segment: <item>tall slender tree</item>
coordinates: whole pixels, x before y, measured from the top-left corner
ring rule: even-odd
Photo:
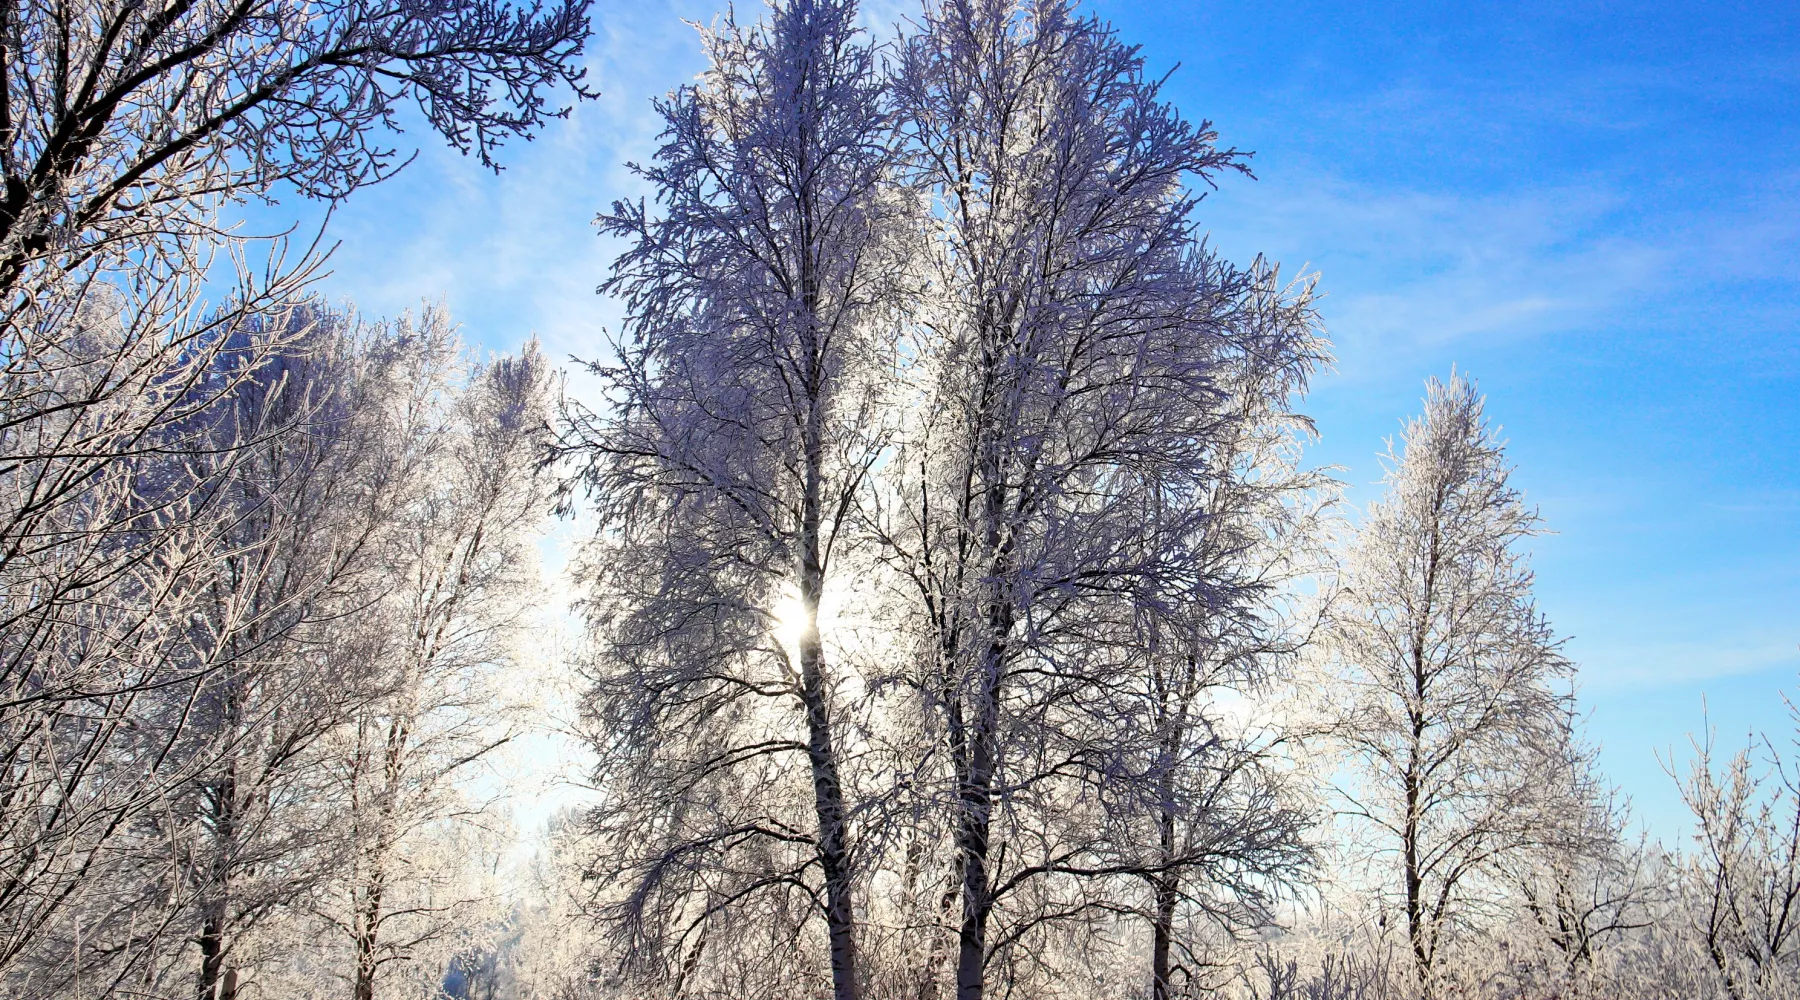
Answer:
[[[125,524],[161,537],[135,557],[121,558],[120,578],[89,590],[77,605],[89,613],[35,622],[24,638],[51,641],[26,654],[51,678],[96,686],[43,693],[43,702],[19,706],[10,789],[20,807],[9,833],[8,959],[41,962],[34,939],[69,934],[58,908],[75,904],[96,960],[92,979],[154,963],[162,932],[180,923],[191,897],[205,898],[213,930],[196,934],[217,968],[232,923],[231,882],[255,868],[271,892],[239,892],[240,900],[277,894],[286,865],[271,846],[286,837],[267,828],[265,806],[290,786],[292,760],[338,716],[319,712],[327,672],[300,648],[297,631],[342,611],[340,600],[362,562],[354,537],[371,512],[356,509],[362,480],[352,419],[353,365],[343,318],[315,306],[262,317],[235,332],[236,345],[211,356],[193,395],[210,398],[220,382],[230,389],[217,405],[176,407],[180,446],[163,455],[120,461],[131,489],[116,500],[139,513]],[[83,620],[94,632],[76,644],[57,632]],[[96,898],[125,901],[116,910],[82,905]],[[244,912],[266,911],[268,899],[256,899]],[[269,337],[262,324],[286,327]],[[137,648],[106,648],[114,640]]]
[[[1120,855],[1139,858],[1150,893],[1150,979],[1152,1000],[1170,1000],[1191,990],[1202,959],[1189,917],[1234,934],[1274,923],[1273,904],[1283,891],[1307,878],[1318,858],[1306,837],[1314,816],[1292,773],[1291,754],[1300,736],[1270,718],[1231,718],[1222,701],[1235,696],[1241,715],[1311,643],[1322,606],[1298,593],[1299,585],[1325,575],[1337,488],[1328,475],[1299,465],[1308,424],[1289,410],[1294,386],[1260,369],[1264,356],[1249,351],[1231,382],[1242,420],[1216,439],[1215,478],[1185,500],[1208,513],[1188,545],[1212,586],[1213,600],[1197,605],[1173,602],[1159,614],[1141,614],[1134,630],[1141,669],[1136,712],[1145,716],[1141,793],[1150,829],[1131,823]]]
[[[1429,996],[1437,989],[1442,950],[1481,902],[1477,888],[1506,858],[1554,833],[1541,808],[1563,754],[1567,697],[1552,686],[1573,670],[1532,596],[1533,576],[1520,544],[1540,531],[1540,521],[1509,481],[1511,470],[1473,381],[1455,374],[1448,382],[1428,381],[1424,413],[1407,424],[1400,451],[1389,450],[1385,497],[1368,510],[1344,572],[1343,594],[1333,621],[1335,659],[1342,671],[1339,737],[1359,770],[1347,792],[1349,812],[1371,826],[1382,852],[1393,859],[1392,878],[1376,888],[1397,911],[1416,979]]]

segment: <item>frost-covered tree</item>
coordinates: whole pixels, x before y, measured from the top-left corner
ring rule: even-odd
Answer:
[[[371,672],[377,691],[333,737],[326,792],[337,800],[346,843],[345,874],[330,885],[332,900],[317,907],[348,940],[350,959],[343,975],[355,1000],[371,1000],[401,965],[429,979],[443,970],[419,959],[479,919],[478,900],[463,891],[472,859],[452,853],[495,818],[468,786],[514,732],[496,673],[515,658],[527,608],[537,591],[530,543],[550,500],[542,463],[549,446],[548,404],[553,376],[533,343],[520,355],[473,366],[442,311],[430,310],[415,324],[403,321],[395,335],[382,409],[401,444],[397,457],[411,470],[379,532],[382,572],[370,593]]]
[[[1294,386],[1259,367],[1263,356],[1251,351],[1234,379],[1234,398],[1243,418],[1215,440],[1214,480],[1185,500],[1207,514],[1188,544],[1211,586],[1212,599],[1202,604],[1173,603],[1164,613],[1141,617],[1138,625],[1145,740],[1140,791],[1146,825],[1130,824],[1123,855],[1139,859],[1149,898],[1151,997],[1162,1000],[1191,992],[1204,965],[1209,928],[1232,933],[1271,926],[1276,899],[1316,870],[1314,848],[1305,838],[1315,816],[1294,772],[1295,735],[1278,719],[1254,717],[1257,697],[1272,690],[1271,678],[1305,649],[1316,627],[1320,603],[1303,597],[1298,587],[1324,574],[1337,488],[1327,475],[1299,467],[1307,424],[1288,411]]]
[[[257,298],[254,313],[230,308],[220,318],[170,320],[163,306],[193,306],[187,290],[162,288],[150,314],[120,293],[92,288],[74,305],[53,287],[46,298],[64,297],[56,348],[37,355],[28,339],[2,339],[11,350],[3,382],[0,476],[0,744],[9,765],[0,775],[7,822],[0,829],[0,973],[24,952],[69,900],[110,876],[109,840],[158,807],[184,763],[182,727],[163,725],[171,689],[193,690],[196,673],[224,662],[223,631],[189,625],[212,601],[216,561],[243,545],[230,454],[284,428],[280,417],[249,426],[231,414],[230,397],[291,396],[271,367],[273,352],[315,324],[306,311]]]
[[[1341,671],[1333,697],[1340,715],[1335,734],[1349,754],[1354,776],[1345,791],[1348,814],[1366,823],[1389,866],[1371,888],[1397,917],[1419,984],[1428,994],[1436,988],[1442,951],[1497,896],[1493,880],[1498,863],[1555,835],[1545,809],[1564,745],[1567,697],[1553,686],[1572,669],[1532,596],[1533,577],[1522,543],[1539,532],[1539,519],[1509,482],[1511,470],[1473,381],[1454,374],[1449,382],[1429,381],[1423,415],[1407,423],[1400,451],[1390,450],[1383,498],[1369,507],[1348,557],[1333,623],[1334,662]]]
[[[0,473],[0,750],[9,765],[0,775],[0,976],[55,935],[74,902],[125,898],[111,880],[135,878],[135,856],[122,845],[193,776],[177,768],[187,720],[171,728],[159,717],[172,691],[195,689],[187,668],[218,669],[243,657],[222,647],[223,633],[188,626],[207,613],[219,558],[232,552],[240,513],[224,500],[234,463],[218,459],[263,439],[218,440],[209,417],[240,393],[263,393],[258,376],[305,346],[305,288],[318,275],[319,255],[274,242],[264,259],[216,224],[227,199],[272,195],[284,183],[316,196],[336,198],[398,167],[380,139],[411,104],[452,144],[490,159],[502,139],[532,132],[552,113],[552,90],[580,84],[576,61],[588,21],[583,3],[528,8],[483,2],[388,5],[99,1],[74,4],[23,3],[0,13]],[[254,430],[264,437],[292,430],[269,423]]]
[[[728,16],[703,36],[710,65],[702,80],[657,104],[667,126],[654,163],[638,171],[656,189],[657,209],[616,203],[601,229],[628,242],[603,290],[620,296],[628,312],[616,364],[597,364],[615,408],[600,415],[572,409],[566,435],[600,515],[602,538],[594,565],[592,617],[599,626],[590,705],[604,759],[600,778],[616,805],[601,820],[613,834],[615,874],[629,888],[619,916],[645,969],[679,982],[698,976],[749,927],[799,935],[822,923],[833,996],[846,1000],[858,995],[854,805],[846,792],[858,690],[821,627],[821,604],[846,575],[846,551],[855,545],[849,520],[884,444],[884,417],[878,406],[893,369],[894,294],[904,263],[895,250],[892,136],[872,46],[856,27],[857,5],[845,0],[781,0],[755,25]]]
[[[1646,836],[1632,837],[1628,804],[1599,771],[1596,748],[1581,738],[1579,720],[1568,710],[1561,722],[1560,746],[1540,775],[1546,825],[1538,844],[1501,861],[1502,887],[1517,895],[1513,902],[1527,917],[1538,938],[1522,935],[1523,942],[1536,944],[1545,976],[1572,996],[1603,996],[1623,992],[1620,965],[1612,952],[1630,943],[1631,935],[1650,926],[1655,908],[1668,902],[1667,862]]]
[[[112,975],[158,976],[188,935],[199,944],[202,983],[218,981],[233,937],[310,883],[322,840],[317,822],[293,822],[309,809],[286,810],[310,797],[307,753],[360,689],[352,674],[335,676],[306,629],[342,616],[357,574],[367,568],[365,540],[373,518],[371,466],[355,419],[356,359],[347,319],[315,306],[264,319],[289,327],[272,340],[286,345],[275,357],[253,347],[213,356],[206,377],[232,386],[222,403],[188,414],[180,433],[189,446],[170,455],[118,462],[134,470],[132,496],[154,512],[146,529],[168,534],[109,595],[127,610],[89,593],[98,633],[72,649],[58,642],[41,652],[88,656],[113,687],[50,700],[35,742],[14,755],[31,765],[11,771],[14,793],[27,795],[56,781],[54,799],[21,806],[8,830],[15,898],[7,908],[12,959],[43,961],[46,948],[60,967],[65,951],[38,938],[85,937],[95,987]],[[64,769],[35,774],[40,753]],[[117,640],[140,644],[129,651],[95,646]],[[262,330],[240,330],[241,343],[255,344]]]
[[[1301,299],[1252,294],[1274,278],[1270,267],[1235,268],[1205,246],[1193,213],[1201,195],[1187,185],[1244,166],[1241,154],[1217,147],[1210,125],[1186,121],[1143,73],[1142,59],[1106,26],[1063,3],[990,2],[929,4],[917,32],[904,43],[895,90],[910,155],[910,180],[930,208],[929,293],[920,306],[906,355],[914,403],[880,520],[892,566],[909,581],[921,648],[913,679],[930,739],[909,780],[943,810],[948,838],[942,915],[928,914],[929,942],[916,961],[926,994],[934,993],[949,953],[958,1000],[980,998],[993,975],[1020,989],[1027,978],[1075,975],[1081,951],[1058,969],[1058,927],[1105,919],[1117,902],[1101,887],[1142,869],[1105,856],[1112,796],[1142,716],[1117,717],[1117,690],[1139,674],[1098,635],[1128,626],[1131,615],[1207,605],[1216,588],[1189,546],[1209,513],[1189,501],[1220,473],[1214,443],[1237,422],[1227,378],[1233,360],[1258,351],[1289,388],[1302,384],[1314,358],[1310,314]]]
[[[164,831],[193,894],[193,927],[178,923],[197,946],[198,996],[233,998],[238,941],[278,910],[319,886],[338,861],[334,819],[320,782],[320,742],[375,690],[353,622],[377,576],[375,541],[399,480],[370,409],[368,345],[353,317],[317,308],[289,319],[307,324],[304,334],[203,419],[217,448],[187,461],[197,482],[217,481],[218,502],[231,514],[193,620],[210,658],[167,668],[162,683],[192,700],[171,704],[172,728],[193,742],[186,752],[197,771],[174,798]]]
[[[1679,888],[1685,916],[1723,995],[1731,1000],[1772,1000],[1800,995],[1800,784],[1790,758],[1764,738],[1723,761],[1717,760],[1711,731],[1696,741],[1688,774],[1679,777],[1682,797],[1693,819],[1693,851],[1680,861]],[[1762,743],[1763,762],[1756,760],[1757,743]]]
[[[586,886],[590,858],[599,845],[590,844],[589,824],[578,810],[569,810],[551,819],[540,850],[533,858],[525,882],[529,892],[510,920],[517,940],[505,959],[520,1000],[578,1000],[585,997],[606,996],[618,987],[618,965],[611,960],[606,926],[591,909],[592,892]]]
[[[537,468],[546,445],[547,370],[535,352],[473,370],[438,313],[423,330],[373,325],[318,308],[282,320],[302,327],[278,356],[223,357],[215,364],[254,363],[224,404],[199,414],[194,436],[218,445],[165,458],[155,482],[183,498],[201,491],[220,513],[185,578],[194,581],[175,621],[186,643],[151,646],[163,658],[155,684],[111,699],[108,716],[87,720],[86,790],[63,798],[84,828],[108,825],[45,863],[60,897],[21,895],[8,917],[23,926],[6,982],[10,996],[110,995],[121,990],[228,1000],[258,988],[295,989],[279,972],[295,954],[324,960],[313,978],[371,987],[373,970],[419,956],[469,914],[467,885],[487,816],[465,804],[455,783],[492,749],[497,699],[482,681],[499,659],[529,589],[530,563],[521,557],[548,493]],[[323,950],[318,918],[338,916],[377,927]],[[14,830],[35,817],[21,810]]]

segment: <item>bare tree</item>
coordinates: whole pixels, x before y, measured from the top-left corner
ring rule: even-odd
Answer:
[[[1449,383],[1428,382],[1424,415],[1407,424],[1400,453],[1390,452],[1385,496],[1368,509],[1344,571],[1344,589],[1334,619],[1335,660],[1342,671],[1340,739],[1359,771],[1345,792],[1350,814],[1366,822],[1394,863],[1391,880],[1375,887],[1384,900],[1395,900],[1420,988],[1434,990],[1441,947],[1481,901],[1477,883],[1510,854],[1540,842],[1554,828],[1543,818],[1543,790],[1558,758],[1566,698],[1549,685],[1572,670],[1532,599],[1532,575],[1520,543],[1539,531],[1539,520],[1508,481],[1510,472],[1473,381],[1454,375]]]
[[[1688,775],[1680,781],[1682,797],[1694,820],[1694,853],[1682,860],[1680,887],[1684,907],[1725,996],[1735,1000],[1793,997],[1800,988],[1800,791],[1790,765],[1768,739],[1760,740],[1767,759],[1761,767],[1753,756],[1757,743],[1717,765],[1711,731],[1696,743]]]
[[[346,580],[359,566],[356,522],[366,536],[369,510],[359,510],[357,444],[350,420],[354,382],[342,318],[314,308],[263,318],[290,330],[266,339],[254,323],[237,335],[246,347],[213,354],[205,377],[233,387],[223,402],[187,414],[175,454],[116,460],[133,471],[127,503],[141,504],[135,527],[164,536],[148,553],[124,560],[125,572],[65,608],[94,608],[80,617],[32,618],[39,647],[21,652],[74,690],[48,691],[18,714],[12,789],[21,807],[7,833],[12,850],[11,960],[24,958],[42,934],[69,934],[57,911],[80,903],[73,919],[86,922],[94,983],[141,968],[150,976],[163,930],[180,923],[190,900],[208,911],[211,930],[198,935],[217,979],[227,922],[267,909],[267,899],[233,912],[229,889],[235,874],[259,868],[272,888],[285,866],[267,851],[281,837],[264,828],[269,806],[288,787],[291,761],[339,717],[318,696],[331,671],[297,643],[299,629],[340,613]],[[98,634],[72,644],[74,625],[93,626]],[[286,343],[274,358],[256,344]],[[115,639],[137,648],[106,648]]]
[[[261,440],[250,435],[227,443],[208,433],[206,416],[256,380],[306,326],[288,323],[320,263],[311,249],[290,259],[280,242],[254,267],[244,241],[220,232],[213,221],[223,199],[270,194],[284,181],[310,195],[335,198],[398,167],[377,139],[409,101],[453,144],[491,160],[500,141],[542,125],[551,89],[581,85],[575,62],[587,23],[584,4],[522,10],[495,3],[302,7],[260,3],[25,4],[0,13],[0,462],[0,793],[8,820],[0,830],[0,975],[59,928],[70,901],[125,897],[98,888],[136,868],[124,837],[168,804],[193,773],[178,767],[190,719],[176,711],[173,727],[154,717],[207,673],[243,659],[221,645],[225,633],[187,627],[240,520],[228,501],[232,462],[214,460]],[[208,306],[207,282],[235,277],[232,293]]]
[[[1146,853],[1143,875],[1150,889],[1152,1000],[1187,994],[1201,960],[1177,919],[1188,909],[1229,933],[1273,924],[1273,900],[1313,871],[1318,861],[1304,836],[1314,817],[1287,763],[1301,734],[1276,721],[1225,718],[1219,695],[1256,698],[1311,639],[1324,603],[1302,599],[1296,584],[1323,576],[1337,486],[1326,474],[1298,467],[1307,424],[1287,410],[1294,386],[1257,368],[1264,358],[1251,352],[1234,396],[1244,418],[1216,441],[1215,479],[1187,500],[1209,514],[1189,546],[1212,584],[1214,600],[1144,621],[1145,774],[1146,812],[1154,827],[1154,850]]]
[[[834,997],[858,996],[853,807],[846,794],[845,669],[830,663],[819,612],[853,540],[847,523],[884,443],[879,401],[892,370],[894,290],[901,270],[893,239],[892,141],[872,48],[855,26],[856,4],[845,0],[782,0],[756,25],[740,25],[731,14],[703,37],[711,64],[703,80],[657,105],[668,126],[654,165],[638,172],[655,185],[662,214],[617,202],[601,228],[630,241],[603,290],[622,296],[629,313],[617,365],[595,365],[617,400],[605,419],[571,406],[566,447],[587,460],[581,479],[597,502],[611,566],[596,576],[597,618],[604,626],[592,702],[609,758],[601,780],[633,801],[610,817],[633,891],[624,916],[644,946],[691,970],[700,966],[713,923],[762,907],[759,896],[799,894],[793,918],[805,924],[816,884]],[[785,761],[804,759],[811,816],[792,815]]]
[[[1646,836],[1631,837],[1628,805],[1599,772],[1595,749],[1580,738],[1579,720],[1568,710],[1560,723],[1560,750],[1543,773],[1546,818],[1551,823],[1538,846],[1502,861],[1503,877],[1539,934],[1549,961],[1548,971],[1561,988],[1577,996],[1601,996],[1620,987],[1606,952],[1650,925],[1656,908],[1668,900],[1667,868]]]
[[[377,637],[371,668],[380,692],[360,709],[334,740],[329,791],[342,801],[348,856],[342,884],[331,886],[344,905],[321,907],[350,943],[348,979],[354,1000],[372,1000],[391,965],[413,962],[424,945],[453,937],[475,907],[456,888],[469,861],[432,850],[434,839],[456,841],[457,826],[479,827],[495,818],[465,788],[473,772],[514,735],[503,711],[507,700],[491,683],[495,668],[513,658],[524,612],[536,590],[529,550],[539,517],[548,512],[549,488],[540,464],[548,446],[549,368],[532,343],[523,354],[472,367],[442,311],[431,310],[415,326],[403,320],[396,335],[391,387],[382,402],[414,470],[380,533],[383,571],[368,612]]]
[[[64,915],[25,894],[16,917],[37,921],[20,942],[11,983],[21,996],[137,989],[229,1000],[284,954],[272,937],[305,933],[314,913],[348,911],[345,956],[358,995],[372,995],[376,970],[405,959],[470,915],[460,889],[473,859],[447,851],[462,828],[492,817],[464,803],[456,783],[507,735],[494,727],[495,699],[480,681],[504,653],[532,579],[523,549],[549,492],[537,469],[547,445],[548,370],[536,352],[472,369],[439,313],[428,314],[424,330],[361,326],[348,317],[317,309],[283,318],[300,329],[279,355],[221,355],[214,365],[256,364],[223,404],[199,412],[191,439],[218,443],[164,459],[156,470],[163,489],[207,497],[218,513],[183,579],[195,589],[171,610],[185,645],[158,644],[159,673],[109,706],[112,734],[84,748],[87,791],[72,785],[63,799],[74,814],[93,813],[109,824],[102,837],[62,843],[81,868],[49,867]],[[355,906],[322,906],[342,892]]]
[[[210,458],[230,466],[222,479],[202,467],[194,473],[201,482],[217,478],[232,519],[196,617],[215,662],[187,665],[196,686],[186,714],[198,772],[174,800],[170,843],[194,888],[199,956],[198,997],[234,998],[232,952],[238,938],[282,906],[318,886],[335,864],[330,814],[318,779],[320,739],[344,722],[355,705],[374,694],[372,674],[357,659],[361,637],[354,617],[367,603],[378,555],[373,541],[393,506],[394,458],[367,411],[373,394],[367,363],[370,346],[349,316],[314,310],[305,336],[204,419],[219,444]]]
[[[303,310],[282,306],[297,286],[283,277],[210,318],[181,314],[197,307],[199,275],[172,276],[148,269],[131,289],[96,282],[78,288],[49,287],[35,300],[56,344],[13,338],[4,377],[5,457],[0,464],[0,732],[8,764],[0,781],[9,821],[0,836],[0,913],[6,927],[0,970],[9,965],[88,878],[107,865],[105,845],[174,786],[181,727],[165,728],[155,719],[172,685],[192,692],[196,671],[218,666],[220,633],[187,627],[187,617],[205,603],[214,560],[237,546],[229,454],[279,429],[279,419],[254,426],[212,415],[231,394],[269,395],[274,387],[255,385],[271,354],[313,324]]]
[[[918,406],[895,463],[883,530],[894,567],[910,581],[922,635],[916,683],[936,752],[917,765],[920,787],[942,793],[954,846],[945,908],[952,911],[955,991],[960,1000],[982,997],[992,969],[1049,957],[1032,944],[1058,923],[1097,919],[1119,903],[1102,886],[1142,869],[1096,852],[1110,820],[1105,801],[1124,749],[1114,693],[1134,672],[1094,634],[1127,623],[1126,613],[1205,605],[1214,587],[1187,546],[1207,514],[1187,502],[1216,472],[1213,442],[1235,421],[1225,380],[1229,358],[1260,349],[1294,386],[1310,366],[1312,334],[1303,297],[1251,295],[1273,269],[1231,267],[1205,247],[1192,214],[1200,195],[1183,185],[1244,166],[1240,153],[1218,148],[1209,125],[1186,122],[1142,73],[1142,60],[1104,25],[1061,3],[994,2],[929,4],[917,33],[904,44],[895,90],[910,144],[913,182],[932,208],[931,288],[907,354]],[[924,990],[935,992],[941,952],[922,955]]]

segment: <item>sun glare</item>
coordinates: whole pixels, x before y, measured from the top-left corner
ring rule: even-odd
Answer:
[[[789,659],[797,666],[799,659],[799,643],[809,624],[807,610],[797,588],[790,584],[783,587],[769,608],[772,624],[771,635]],[[841,629],[851,624],[843,620],[841,615],[848,589],[842,581],[828,579],[817,608],[816,626],[824,638],[835,639],[834,647],[844,641],[846,637],[841,635],[833,636],[834,629]]]
[[[796,588],[786,587],[771,609],[775,624],[772,633],[791,662],[799,663],[799,642],[807,627],[807,610]]]

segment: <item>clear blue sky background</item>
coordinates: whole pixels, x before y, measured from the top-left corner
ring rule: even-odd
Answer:
[[[1325,318],[1340,361],[1309,401],[1323,436],[1316,459],[1341,466],[1358,505],[1373,497],[1381,444],[1418,405],[1424,378],[1458,367],[1477,376],[1510,440],[1517,481],[1557,533],[1536,544],[1540,602],[1581,666],[1581,694],[1606,767],[1659,835],[1680,832],[1679,801],[1656,759],[1701,729],[1704,698],[1724,745],[1738,746],[1751,728],[1790,735],[1780,691],[1795,688],[1800,658],[1800,84],[1800,4],[1599,3],[1343,4],[1107,3],[1093,6],[1143,49],[1153,73],[1179,65],[1167,92],[1190,117],[1213,119],[1225,143],[1255,152],[1256,182],[1230,178],[1201,208],[1219,246],[1238,259],[1258,253],[1321,273]],[[508,170],[496,178],[415,130],[423,155],[400,179],[360,193],[337,213],[330,231],[342,244],[326,291],[384,316],[429,300],[446,302],[474,341],[504,351],[536,332],[555,355],[595,355],[614,308],[593,293],[611,253],[590,226],[609,199],[642,193],[619,166],[654,149],[649,100],[700,70],[698,42],[680,19],[707,21],[718,8],[710,2],[653,0],[598,9],[590,66],[604,97],[506,156]],[[295,200],[247,212],[253,225],[318,216],[317,207]],[[894,21],[906,5],[882,0],[878,19]]]

